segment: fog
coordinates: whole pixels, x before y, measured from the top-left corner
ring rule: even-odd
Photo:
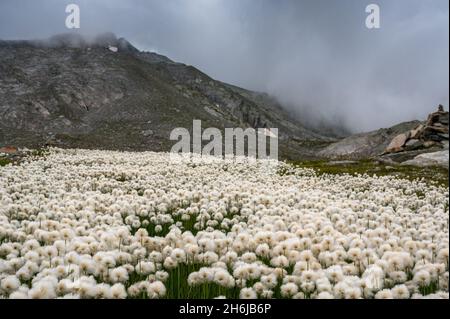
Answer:
[[[448,0],[279,0],[174,0],[168,1],[126,0],[1,0],[0,5],[0,39],[38,39],[69,31],[65,26],[65,6],[70,3],[78,4],[81,11],[81,28],[75,31],[87,36],[111,31],[128,40],[139,49],[158,52],[174,60],[195,66],[214,78],[250,89],[269,93],[274,96],[300,120],[312,126],[323,125],[343,126],[353,132],[366,131],[413,119],[423,119],[440,104],[449,107],[449,37],[448,33],[449,15]],[[381,29],[366,29],[366,5],[377,2],[381,11]]]

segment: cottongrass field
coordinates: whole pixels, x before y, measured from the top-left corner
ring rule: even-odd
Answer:
[[[8,165],[0,168],[0,298],[348,298],[449,298],[449,188],[418,181],[410,181],[387,176],[316,175],[312,169],[295,168],[283,163],[269,166],[262,161],[255,163],[237,163],[230,160],[213,160],[208,163],[198,163],[188,159],[175,161],[166,153],[136,153],[100,151],[51,149],[46,157],[31,159],[19,165]]]

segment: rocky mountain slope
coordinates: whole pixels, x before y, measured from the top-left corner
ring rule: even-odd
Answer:
[[[117,39],[113,34],[107,34],[90,41],[76,35],[60,35],[45,41],[0,41],[0,145],[11,145],[25,147],[35,147],[47,144],[57,146],[107,149],[168,151],[174,142],[169,140],[170,132],[176,127],[192,128],[192,119],[202,119],[202,128],[215,127],[222,129],[226,127],[277,127],[279,131],[280,154],[285,158],[303,158],[314,157],[318,148],[335,140],[301,127],[275,100],[264,94],[249,91],[214,80],[194,67],[172,61],[166,57],[153,53],[139,51],[124,39]]]

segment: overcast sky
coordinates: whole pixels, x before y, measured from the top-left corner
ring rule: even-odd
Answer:
[[[343,124],[355,131],[370,130],[417,118],[422,119],[440,103],[449,108],[449,37],[448,33],[449,15],[448,0],[210,0],[71,0],[0,0],[0,39],[29,39],[42,38],[68,31],[65,27],[65,6],[70,3],[79,4],[81,11],[81,28],[78,33],[93,34],[109,31],[126,38],[139,49],[156,51],[180,62],[193,65],[216,79],[274,95],[288,108],[295,111],[304,121],[315,122],[322,120]],[[381,28],[369,30],[365,25],[366,16],[365,7],[371,3],[379,4],[381,11]]]

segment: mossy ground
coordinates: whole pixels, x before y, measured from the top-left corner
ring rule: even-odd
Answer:
[[[322,160],[320,161],[290,161],[291,164],[297,167],[310,168],[314,169],[318,175],[329,174],[348,174],[353,175],[362,174],[382,176],[394,176],[410,180],[422,179],[429,184],[448,187],[449,183],[448,170],[442,167],[433,166],[427,167],[421,167],[401,165],[390,165],[384,164],[371,160],[362,160],[347,164],[334,164],[330,162]]]
[[[9,157],[4,155],[0,155],[0,167],[5,166],[9,164],[13,164],[14,165],[18,164],[25,158],[30,159],[35,158],[33,159],[44,157],[50,154],[48,148],[41,148],[27,152],[21,153],[13,157]]]

